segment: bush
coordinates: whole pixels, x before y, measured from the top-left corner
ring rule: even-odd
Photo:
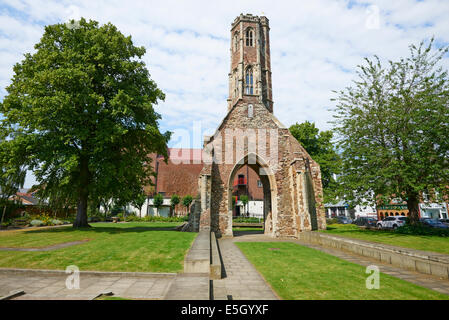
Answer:
[[[132,222],[140,222],[144,221],[143,218],[141,218],[135,215],[130,215],[128,216],[127,216],[125,221]]]
[[[35,227],[42,226],[44,226],[45,225],[43,221],[41,220],[40,220],[35,219],[31,221],[30,224]]]
[[[11,221],[7,220],[9,221],[4,221],[0,226],[0,228],[6,228],[11,225]]]
[[[50,222],[54,225],[62,225],[63,223],[63,222],[57,219],[54,219]]]
[[[240,223],[257,223],[262,222],[264,221],[262,217],[261,219],[254,217],[240,217],[233,219],[233,222]]]
[[[326,220],[326,224],[329,225],[334,224],[338,224],[338,220],[335,218],[327,218]]]
[[[188,217],[187,216],[181,217],[169,217],[151,216],[145,216],[145,217],[141,219],[146,222],[183,222],[188,221]]]
[[[407,224],[396,229],[395,232],[400,234],[415,235],[437,236],[445,237],[449,237],[449,229],[445,229],[433,228],[419,223],[415,225],[411,224]]]

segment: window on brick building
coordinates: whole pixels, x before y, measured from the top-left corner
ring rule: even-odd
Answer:
[[[261,180],[257,180],[257,186],[260,188],[264,187],[263,186],[261,182]]]
[[[249,28],[246,31],[246,46],[253,46],[253,40],[254,34],[253,29]]]
[[[251,67],[250,67],[246,70],[245,83],[245,92],[246,94],[250,94],[252,95],[254,90],[253,81],[253,71]]]

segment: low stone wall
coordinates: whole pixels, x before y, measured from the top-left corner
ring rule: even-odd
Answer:
[[[209,275],[210,279],[221,279],[222,267],[217,244],[215,233],[205,230],[199,232],[186,257],[184,263],[184,274],[205,274]]]
[[[421,273],[434,275],[445,279],[449,279],[449,255],[435,253],[376,243],[360,240],[352,239],[326,234],[319,232],[302,232],[300,235],[300,240],[307,242],[338,249],[349,252],[368,257],[405,269],[415,271]]]
[[[211,231],[210,235],[211,245],[211,257],[210,274],[210,278],[213,279],[221,279],[222,270],[222,266],[218,249],[218,245],[216,239],[215,233]]]
[[[209,274],[210,270],[210,231],[200,231],[194,241],[185,259],[184,264],[184,273],[205,273]]]
[[[150,278],[175,278],[177,274],[175,273],[164,273],[142,272],[122,272],[90,271],[79,271],[79,275],[82,276],[110,277],[127,277]],[[8,275],[15,276],[13,275],[28,276],[67,276],[71,273],[67,273],[65,270],[35,269],[26,269],[4,268],[0,268],[0,275]]]

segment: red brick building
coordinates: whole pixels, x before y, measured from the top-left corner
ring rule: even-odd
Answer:
[[[198,177],[203,167],[202,154],[202,149],[174,148],[169,148],[168,153],[169,157],[166,164],[162,156],[151,155],[153,169],[156,173],[156,178],[153,180],[154,186],[146,186],[145,190],[148,196],[148,200],[142,211],[143,216],[147,213],[154,214],[154,210],[151,206],[152,200],[155,194],[161,194],[165,197],[163,207],[159,210],[161,215],[168,215],[171,196],[175,194],[181,197],[190,195],[194,198],[198,196]],[[258,174],[252,169],[245,165],[237,173],[234,180],[234,194],[238,200],[243,195],[248,195],[249,201],[263,201],[263,188]],[[180,214],[185,213],[185,208],[178,206],[177,210]],[[240,208],[236,207],[234,215],[240,215]]]

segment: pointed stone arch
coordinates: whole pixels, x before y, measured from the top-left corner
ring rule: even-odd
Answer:
[[[264,206],[264,233],[270,235],[273,233],[273,226],[272,222],[276,217],[276,203],[275,205],[277,190],[275,177],[267,161],[255,153],[252,152],[248,153],[235,163],[228,177],[226,190],[228,207],[227,206],[228,217],[228,221],[231,221],[226,232],[227,235],[232,235],[232,204],[233,182],[237,173],[243,166],[247,165],[258,174],[263,187],[264,199],[263,208]]]

